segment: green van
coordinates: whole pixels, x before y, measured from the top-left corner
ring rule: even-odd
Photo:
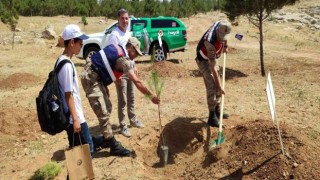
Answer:
[[[163,60],[167,58],[167,53],[180,51],[184,51],[186,49],[187,39],[187,33],[185,25],[178,19],[173,17],[154,17],[150,18],[131,18],[130,29],[132,32],[132,36],[133,36],[140,40],[141,44],[141,51],[147,54],[152,54],[153,47],[155,49],[155,60],[159,61]],[[158,38],[160,34],[161,40]],[[162,48],[160,45],[162,40]]]
[[[130,32],[132,32],[132,36],[137,38],[141,43],[141,51],[145,54],[152,54],[153,48],[155,51],[155,61],[161,61],[167,59],[167,53],[169,53],[186,50],[187,38],[187,34],[186,27],[183,22],[178,19],[174,17],[167,17],[161,16],[159,17],[153,17],[149,18],[145,17],[141,18],[130,17],[130,23],[128,27]],[[80,52],[77,57],[86,59],[89,56],[96,52],[105,47],[109,36],[113,29],[117,27],[118,23],[116,22],[110,26],[102,33],[89,34],[89,39],[83,41],[83,46]]]

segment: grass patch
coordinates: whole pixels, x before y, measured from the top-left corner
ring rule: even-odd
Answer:
[[[42,146],[42,141],[34,141],[30,142],[28,146],[29,152],[31,154],[37,153],[41,151],[43,144]]]
[[[309,138],[313,140],[316,140],[318,136],[318,132],[315,130],[310,130],[308,133]]]
[[[49,162],[45,165],[36,171],[32,177],[31,176],[31,180],[52,180],[60,173],[62,168],[61,165],[56,162],[50,161],[52,162]]]

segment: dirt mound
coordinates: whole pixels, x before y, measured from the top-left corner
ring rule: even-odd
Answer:
[[[37,132],[40,132],[40,127],[38,124],[37,116],[34,110],[28,109],[21,109],[15,108],[13,109],[4,109],[0,110],[0,121],[1,119],[0,128],[0,132],[1,134],[12,135],[18,137],[22,140],[24,141],[29,140],[34,140],[37,135]]]
[[[219,148],[209,149],[209,145],[212,139],[217,139],[217,133],[213,132],[211,135],[204,123],[193,123],[191,119],[179,119],[179,121],[172,122],[166,125],[164,129],[164,135],[171,135],[165,137],[170,152],[169,163],[174,164],[183,156],[184,159],[188,159],[191,161],[186,161],[186,169],[178,176],[183,178],[192,179],[210,179],[214,178],[223,179],[240,179],[244,178],[271,179],[299,179],[316,179],[320,172],[319,168],[320,162],[320,158],[316,152],[315,146],[312,146],[312,140],[300,130],[293,128],[286,124],[281,124],[282,137],[285,149],[285,156],[281,153],[277,130],[274,124],[270,121],[257,120],[249,123],[242,123],[230,128],[224,129],[223,133],[225,140]],[[210,140],[205,140],[207,136],[211,136]],[[317,163],[312,165],[311,161]]]
[[[154,66],[152,66],[152,65],[146,68],[140,68],[142,69],[139,74],[139,76],[146,77],[148,77],[149,76],[152,69],[155,69],[158,73],[160,77],[172,77],[179,78],[186,77],[190,76],[190,72],[184,68],[182,67],[177,63],[176,63],[169,61],[162,61],[160,62],[154,63]]]
[[[34,84],[39,81],[39,77],[36,76],[32,74],[26,73],[16,73],[14,74],[13,74],[4,79],[0,80],[0,89],[11,89],[22,88],[26,86],[28,86]]]

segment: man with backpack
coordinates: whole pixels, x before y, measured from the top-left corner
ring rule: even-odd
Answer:
[[[87,125],[82,106],[80,92],[76,69],[73,62],[71,60],[72,56],[79,53],[82,46],[82,41],[89,37],[83,34],[78,26],[74,24],[70,24],[65,27],[62,36],[64,40],[64,44],[65,48],[62,54],[57,60],[56,65],[57,66],[64,60],[70,61],[70,63],[65,63],[58,74],[59,88],[61,92],[62,96],[63,108],[65,113],[70,115],[69,120],[70,126],[66,129],[68,137],[70,147],[82,144],[89,144],[91,154],[93,154],[94,149],[92,139],[90,135],[88,125]],[[75,135],[75,133],[80,133],[81,143],[78,135]]]
[[[109,98],[109,94],[108,85],[114,82],[124,74],[126,74],[133,82],[140,92],[149,97],[154,104],[159,104],[160,102],[159,98],[148,90],[138,78],[133,71],[133,68],[130,64],[130,60],[135,59],[138,55],[142,55],[140,48],[140,44],[139,40],[133,37],[130,37],[125,48],[115,44],[109,45],[95,54],[91,56],[91,59],[87,59],[87,63],[84,68],[81,74],[81,81],[87,97],[92,108],[98,118],[100,126],[103,136],[110,147],[110,154],[117,156],[130,156],[131,152],[122,146],[115,138],[113,134],[110,121],[109,121],[112,108],[111,102]],[[127,49],[127,57],[123,48]]]

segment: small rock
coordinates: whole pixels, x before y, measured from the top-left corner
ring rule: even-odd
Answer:
[[[20,28],[15,28],[15,31],[18,32],[22,32],[22,29]]]
[[[42,143],[46,145],[47,144],[49,143],[48,140],[43,140]]]
[[[26,155],[30,154],[29,153],[29,152],[28,148],[24,148],[23,150],[23,154]]]
[[[298,167],[298,163],[294,163],[293,166],[293,168],[297,168]]]
[[[287,174],[284,170],[283,175],[284,178],[285,176],[286,178]]]

